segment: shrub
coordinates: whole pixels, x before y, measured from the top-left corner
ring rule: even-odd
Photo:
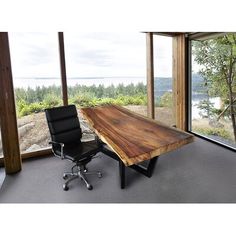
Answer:
[[[170,108],[174,105],[173,104],[172,92],[166,92],[161,96],[160,100],[160,104],[158,104],[162,107],[166,107]]]
[[[213,135],[221,137],[229,140],[233,140],[231,135],[228,131],[223,128],[207,128],[193,127],[193,130],[196,132],[200,133],[204,135]]]
[[[44,105],[45,103],[45,108],[48,108],[57,106],[62,105],[62,99],[61,99],[55,95],[53,94],[47,94],[43,101]]]
[[[93,102],[95,102],[93,96],[90,95],[92,94],[86,93],[80,95],[78,96],[73,97],[75,98],[70,99],[70,102],[79,106],[80,107],[88,107],[97,105]]]
[[[147,102],[146,96],[142,95],[132,96],[126,96],[120,95],[116,98],[111,98],[107,97],[101,98],[92,97],[87,94],[84,94],[80,96],[75,97],[77,98],[70,99],[70,103],[72,103],[77,105],[80,107],[89,107],[99,105],[112,104],[121,105],[119,106],[134,105],[145,105]]]
[[[68,92],[71,96],[68,103],[77,105],[79,107],[90,107],[98,105],[110,104],[114,104],[123,106],[128,105],[147,105],[146,86],[140,83],[136,85],[131,84],[126,86],[122,84],[116,87],[113,85],[106,87],[103,85],[96,87],[94,84],[93,86],[77,85],[72,87],[68,87]],[[21,88],[15,90],[17,110],[18,117],[24,116],[33,113],[42,111],[46,108],[62,105],[61,92],[60,86],[52,86],[46,87],[42,87],[38,87],[35,89],[30,88],[26,89]]]
[[[124,106],[129,105],[145,105],[147,104],[147,100],[146,96],[142,95],[130,96],[125,96],[119,95],[117,99],[115,100],[115,104]]]
[[[40,112],[44,110],[45,108],[45,104],[41,103],[32,103],[30,104],[26,104],[20,108],[22,109],[20,110],[19,111],[19,115],[20,117],[28,115],[34,113]]]
[[[110,98],[106,97],[108,98],[97,98],[99,99],[95,98],[94,99],[93,101],[95,105],[102,105],[111,104],[115,104],[115,99],[114,98]]]

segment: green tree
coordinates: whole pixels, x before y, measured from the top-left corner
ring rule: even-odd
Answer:
[[[208,87],[208,93],[212,96],[220,96],[225,102],[229,104],[228,108],[230,113],[230,117],[232,124],[234,136],[236,142],[236,129],[235,110],[236,98],[233,96],[236,92],[236,34],[232,33],[228,33],[223,36],[213,39],[202,41],[198,41],[194,42],[193,47],[193,53],[195,57],[195,61],[202,67],[199,72],[203,77]]]
[[[162,107],[166,107],[170,108],[173,107],[173,99],[172,92],[166,92],[161,96],[160,100],[160,104],[158,104]]]

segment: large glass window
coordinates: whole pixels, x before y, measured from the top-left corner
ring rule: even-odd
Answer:
[[[45,117],[44,109],[62,104],[60,78],[59,60],[58,39],[57,33],[9,33],[10,48],[15,96],[16,107],[17,111],[17,120],[20,143],[20,148],[21,152],[28,152],[37,150],[48,147],[49,134]]]
[[[75,33],[65,32],[64,35],[67,73],[67,78],[69,102],[78,105],[78,107],[85,106],[91,106],[110,103],[118,104],[143,115],[147,115],[146,72],[146,48],[145,33],[135,33]]]
[[[191,40],[192,68],[191,99],[191,130],[196,133],[231,147],[236,148],[236,77],[236,34],[228,33],[223,35],[201,39]]]
[[[154,35],[153,39],[154,53],[154,89],[155,111],[155,119],[164,123],[171,126],[175,125],[174,113],[173,106],[173,90],[172,67],[172,37]]]

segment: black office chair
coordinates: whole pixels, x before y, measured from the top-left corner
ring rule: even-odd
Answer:
[[[76,107],[73,104],[68,106],[64,106],[47,109],[45,111],[47,121],[51,137],[51,142],[48,143],[52,145],[52,150],[55,156],[62,159],[66,159],[76,164],[71,168],[71,172],[65,172],[63,176],[64,179],[67,179],[62,188],[66,191],[69,189],[68,185],[72,180],[80,177],[85,183],[88,190],[92,190],[93,188],[91,184],[89,184],[84,175],[93,174],[97,174],[99,178],[103,176],[100,171],[93,172],[89,172],[86,167],[86,166],[92,159],[101,149],[100,143],[96,140],[84,142],[81,141],[82,135],[79,119],[78,119]]]

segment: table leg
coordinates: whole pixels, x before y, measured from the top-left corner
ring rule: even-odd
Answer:
[[[127,166],[132,169],[133,169],[138,172],[150,178],[151,177],[155,167],[156,163],[158,159],[158,156],[153,158],[149,161],[149,163],[147,167],[145,167],[140,164],[141,165],[135,165]],[[124,189],[125,187],[125,169],[126,167],[118,156],[118,155],[114,153],[114,152],[107,149],[103,147],[103,148],[102,152],[107,155],[116,160],[119,162],[119,171],[120,179],[121,189]]]
[[[119,169],[120,179],[121,189],[124,189],[125,187],[125,167],[124,163],[120,160],[119,161]]]
[[[153,158],[149,161],[149,163],[147,167],[145,167],[141,165],[132,165],[128,167],[132,169],[133,169],[138,172],[150,178],[151,177],[155,167],[157,160],[158,160],[158,156]]]

